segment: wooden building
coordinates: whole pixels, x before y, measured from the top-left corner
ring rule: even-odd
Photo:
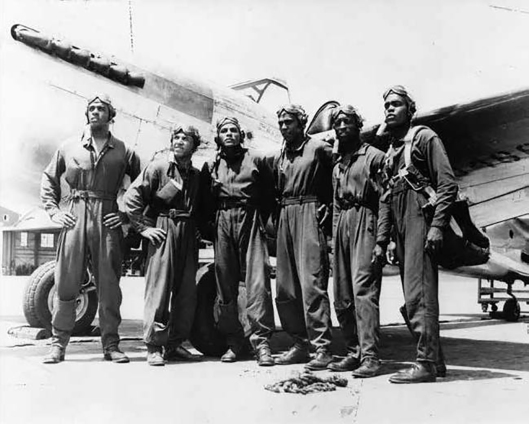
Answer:
[[[60,226],[52,222],[46,212],[40,208],[35,208],[24,215],[13,225],[0,228],[2,232],[2,273],[5,275],[28,275],[39,266],[47,262],[55,259],[56,250],[58,238],[60,231]]]

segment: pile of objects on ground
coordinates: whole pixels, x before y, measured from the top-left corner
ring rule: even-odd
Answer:
[[[301,372],[297,372],[293,377],[265,386],[264,389],[277,393],[290,393],[305,394],[321,392],[335,391],[337,387],[346,387],[348,383],[347,379],[334,375],[327,377],[319,377],[309,371],[305,371]]]

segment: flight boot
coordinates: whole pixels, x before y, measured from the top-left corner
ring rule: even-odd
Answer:
[[[232,348],[228,348],[228,350],[224,353],[220,359],[221,362],[228,363],[232,363],[237,361],[238,357],[238,350],[236,350]]]
[[[332,362],[326,367],[330,370],[336,372],[345,372],[352,371],[356,369],[360,366],[360,362],[358,358],[351,354],[341,360],[337,362]]]
[[[273,366],[275,363],[274,359],[272,356],[270,348],[268,344],[263,344],[263,345],[257,348],[256,350],[256,354],[257,362],[259,366]]]
[[[286,365],[303,363],[307,363],[310,359],[308,347],[297,343],[295,343],[288,351],[278,356],[275,360],[275,364],[280,365]]]
[[[44,357],[42,362],[45,364],[55,364],[64,361],[65,355],[65,350],[62,346],[52,345],[48,354]]]
[[[444,353],[441,345],[441,341],[439,339],[439,345],[437,354],[438,358],[435,364],[436,372],[436,377],[446,377],[447,371],[447,366],[446,368]],[[409,320],[405,304],[399,308],[399,310],[402,316],[411,335],[417,340],[417,338],[412,329],[411,323]]]
[[[130,362],[130,361],[127,355],[121,351],[119,349],[117,346],[112,346],[104,350],[104,360],[109,361],[111,361],[115,363],[126,363]]]
[[[305,369],[315,371],[326,370],[329,365],[333,360],[332,356],[327,349],[321,348],[316,352],[316,356],[309,362],[305,365]]]
[[[376,376],[380,373],[381,368],[381,364],[379,360],[371,357],[368,357],[363,360],[361,365],[357,369],[352,372],[352,375],[356,378],[368,378]]]
[[[199,361],[202,359],[200,355],[196,355],[192,353],[183,346],[181,345],[175,347],[171,346],[172,347],[167,347],[165,351],[163,356],[165,360],[170,361],[181,361],[194,362]]]
[[[395,374],[390,377],[389,382],[397,384],[410,384],[414,383],[435,382],[436,380],[436,374],[435,365],[430,362],[418,362],[413,364],[411,368],[404,370],[402,370]]]
[[[153,366],[164,366],[165,364],[164,357],[163,359],[162,352],[162,348],[159,346],[147,346],[147,361],[148,365]]]

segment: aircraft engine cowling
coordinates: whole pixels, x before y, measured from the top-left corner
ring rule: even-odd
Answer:
[[[72,45],[67,41],[55,39],[47,36],[38,31],[32,29],[23,25],[17,24],[12,26],[11,33],[13,38],[31,47],[36,48],[48,54],[56,56],[74,65],[79,66],[106,77],[121,84],[143,88],[145,81],[145,77],[135,72],[131,72],[126,66],[114,62],[106,57]]]

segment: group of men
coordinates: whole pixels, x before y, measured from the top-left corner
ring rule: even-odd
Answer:
[[[140,174],[138,157],[108,131],[115,112],[109,98],[99,95],[89,101],[87,109],[88,129],[82,137],[60,148],[45,171],[42,182],[42,201],[53,220],[63,225],[57,256],[56,281],[59,300],[52,319],[53,335],[51,348],[44,363],[61,363],[75,322],[75,300],[89,260],[97,285],[100,304],[99,313],[104,359],[128,363],[128,358],[119,348],[118,326],[120,322],[121,217],[117,209],[116,196],[126,173],[133,181],[123,198],[129,222],[149,243],[147,261],[144,316],[144,337],[149,365],[163,366],[166,361],[199,359],[181,345],[190,335],[196,303],[195,278],[198,260],[197,232],[214,242],[217,295],[218,329],[225,335],[228,348],[220,361],[233,362],[240,358],[245,339],[237,303],[240,281],[245,282],[250,338],[259,366],[266,366],[304,363],[309,370],[352,371],[355,377],[366,378],[380,374],[379,341],[379,301],[383,267],[390,238],[395,241],[409,326],[417,341],[417,364],[390,377],[392,383],[432,382],[447,372],[439,341],[438,273],[437,259],[450,218],[450,208],[456,197],[457,185],[441,140],[430,128],[411,126],[416,104],[403,86],[392,87],[383,95],[385,118],[382,128],[391,141],[387,154],[361,140],[362,117],[352,105],[333,108],[331,120],[336,136],[334,143],[305,135],[307,115],[301,106],[290,104],[277,111],[279,128],[284,140],[279,153],[266,157],[244,146],[245,133],[237,119],[229,116],[217,122],[217,155],[200,170],[194,168],[190,160],[202,140],[196,128],[180,125],[171,129],[170,148],[152,160]],[[265,225],[272,218],[277,229],[276,305],[283,330],[291,336],[293,343],[288,351],[273,357],[269,341],[275,326]],[[334,306],[347,349],[345,358],[335,361],[330,350],[331,326],[328,284],[330,268],[327,238],[332,236]],[[69,210],[60,211],[60,178],[63,174],[70,187]],[[411,184],[409,175],[421,177],[421,189]],[[426,187],[435,193],[435,203],[428,197]]]

